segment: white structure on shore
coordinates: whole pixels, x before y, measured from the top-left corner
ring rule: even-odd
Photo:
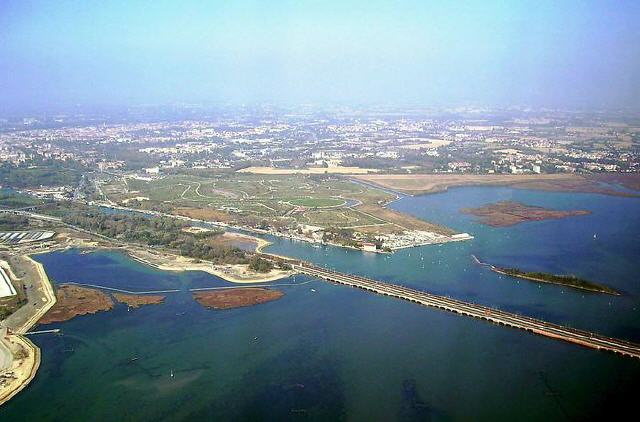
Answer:
[[[12,296],[16,295],[16,291],[11,282],[9,277],[4,268],[0,267],[0,298]]]

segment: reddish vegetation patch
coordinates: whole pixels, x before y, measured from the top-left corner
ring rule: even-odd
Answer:
[[[113,303],[109,296],[99,290],[72,285],[61,285],[56,290],[56,294],[57,302],[38,323],[44,324],[67,321],[77,316],[96,313],[102,311],[107,311],[113,309]]]
[[[193,293],[194,299],[200,304],[208,308],[219,309],[228,309],[254,305],[269,302],[278,299],[285,295],[282,291],[263,288],[235,288],[231,289],[213,291],[197,292]]]
[[[146,295],[124,294],[117,293],[113,294],[114,298],[120,303],[124,303],[133,308],[137,308],[144,305],[156,304],[160,304],[164,302],[165,296],[159,295]]]
[[[539,190],[547,191],[564,192],[591,193],[614,196],[633,197],[638,195],[636,194],[624,192],[604,186],[599,185],[596,180],[580,177],[580,178],[565,180],[550,180],[528,181],[512,184],[511,186],[515,188]]]
[[[539,221],[549,219],[557,219],[571,216],[584,215],[590,214],[590,211],[582,210],[573,210],[569,211],[559,210],[551,210],[536,206],[531,206],[516,202],[508,201],[502,201],[493,204],[489,204],[478,208],[467,208],[460,210],[464,213],[474,215],[480,217],[480,223],[495,227],[502,227],[514,225],[526,221]]]
[[[516,175],[474,175],[446,174],[404,174],[378,175],[368,175],[356,176],[356,178],[391,189],[410,194],[420,194],[444,191],[450,187],[465,186],[508,186],[516,188],[541,190],[546,191],[594,193],[618,196],[639,196],[636,194],[628,193],[598,185],[600,175],[593,177],[584,177],[573,174],[538,174]],[[634,178],[629,176],[624,184],[629,183]]]
[[[629,189],[640,191],[640,173],[604,173],[591,176],[597,181],[600,181],[606,183],[615,184],[619,184]]]

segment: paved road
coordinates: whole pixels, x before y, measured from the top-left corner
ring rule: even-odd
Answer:
[[[42,266],[29,258],[24,256],[13,256],[9,259],[15,274],[19,278],[19,282],[26,285],[26,289],[27,303],[18,309],[2,322],[2,325],[9,328],[15,332],[21,332],[28,331],[37,321],[52,305],[55,301],[54,293]]]

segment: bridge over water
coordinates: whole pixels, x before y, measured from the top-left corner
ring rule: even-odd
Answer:
[[[406,300],[411,302],[444,310],[510,327],[524,330],[528,332],[568,342],[595,349],[608,351],[635,358],[640,358],[640,345],[619,339],[609,337],[586,331],[560,325],[533,318],[512,313],[477,304],[470,303],[398,285],[378,281],[359,276],[333,271],[304,262],[289,260],[293,268],[301,273],[332,282],[369,291],[374,293]]]

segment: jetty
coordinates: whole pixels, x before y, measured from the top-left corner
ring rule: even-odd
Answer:
[[[471,303],[402,286],[335,271],[301,261],[288,261],[296,271],[316,278],[382,295],[405,300],[418,304],[435,308],[513,328],[599,350],[607,351],[634,358],[640,358],[640,344],[601,335],[596,333],[560,325],[478,304]]]
[[[59,334],[62,332],[61,329],[58,328],[54,329],[43,330],[29,331],[22,334],[24,335],[30,335],[47,334],[51,333],[55,334]]]

